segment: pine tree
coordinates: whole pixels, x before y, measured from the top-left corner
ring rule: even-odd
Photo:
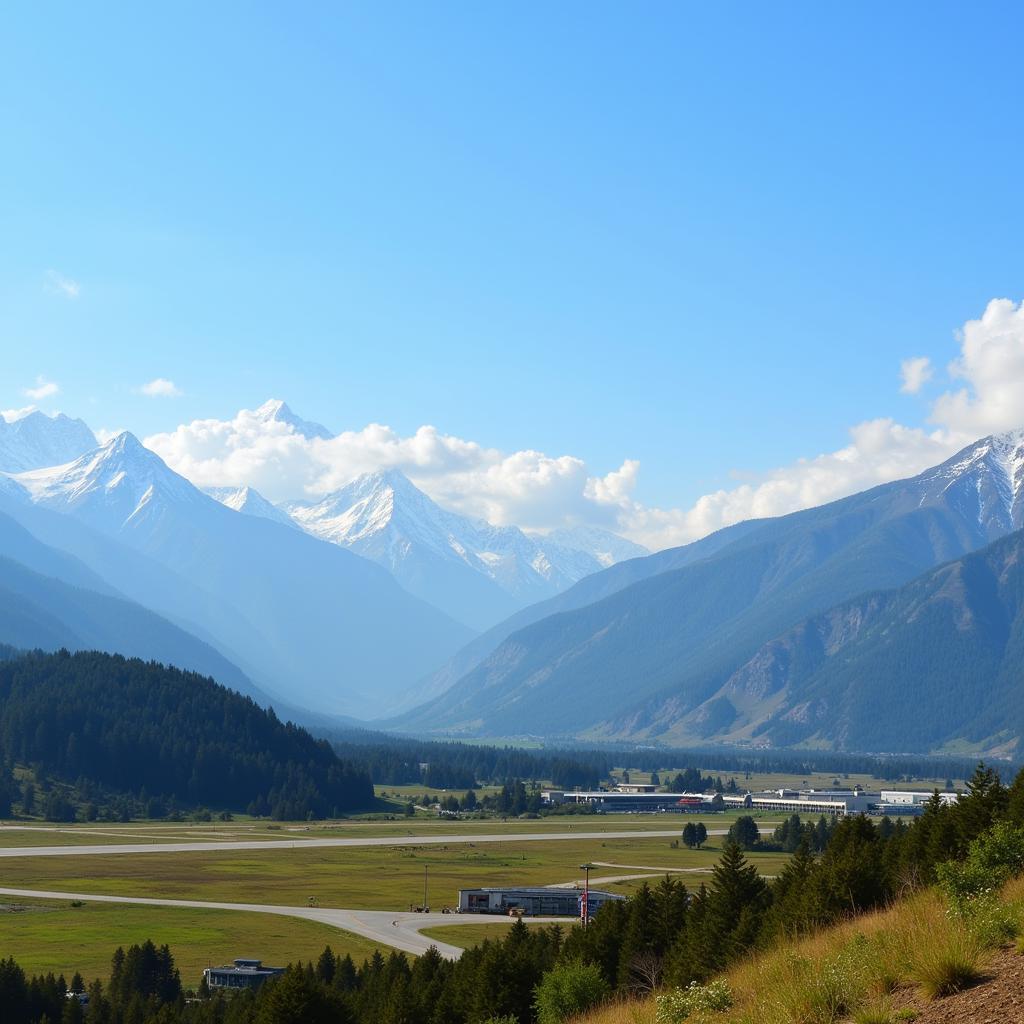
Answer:
[[[761,918],[770,900],[766,884],[753,865],[748,862],[738,844],[728,842],[713,872],[707,898],[707,908],[699,937],[700,942],[692,964],[697,978],[704,978],[721,969],[755,941]]]
[[[965,850],[969,843],[992,825],[996,819],[1006,813],[1009,799],[1008,791],[1002,785],[997,773],[980,761],[974,773],[967,785],[967,794],[957,802],[957,820],[961,851]]]

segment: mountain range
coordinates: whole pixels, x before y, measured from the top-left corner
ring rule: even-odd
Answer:
[[[199,490],[127,432],[101,445],[82,421],[34,413],[1,426],[3,470],[0,474],[0,582],[9,612],[0,626],[0,641],[23,647],[85,647],[155,658],[210,675],[265,702],[364,718],[408,707],[424,698],[416,683],[475,634],[465,621],[488,625],[538,596],[553,593],[625,552],[644,550],[610,534],[581,532],[573,548],[572,534],[546,544],[559,564],[549,561],[539,542],[514,527],[494,528],[441,509],[397,471],[365,477],[346,489],[364,516],[362,528],[349,536],[326,530],[310,506],[299,522],[250,487]],[[328,428],[298,418],[285,403],[271,400],[253,414],[312,441],[330,441]],[[331,495],[334,508],[341,509],[343,494]]]
[[[477,638],[448,664],[447,689],[433,700],[390,724],[406,730],[481,735],[577,735],[591,738],[666,741],[736,735],[736,715],[716,698],[724,684],[766,644],[808,619],[869,591],[898,588],[943,563],[978,549],[1024,526],[1024,432],[984,438],[932,470],[813,509],[728,528],[697,543],[618,565],[588,578],[545,605],[531,608]],[[743,722],[757,722],[767,708],[745,707]],[[760,740],[770,742],[771,729]]]
[[[1024,730],[1020,712],[1024,522],[1024,430],[983,438],[934,469],[816,508],[728,527],[691,544],[652,554],[606,531],[576,528],[543,535],[488,524],[442,508],[396,469],[367,474],[327,496],[275,505],[249,486],[201,491],[126,432],[101,445],[82,421],[33,413],[0,426],[0,646],[107,650],[203,672],[265,704],[369,720],[401,731],[462,736],[545,736],[680,745],[713,742],[759,746],[817,746],[876,751],[1016,751]],[[332,433],[274,400],[254,414],[316,444],[330,444]]]
[[[334,545],[324,544],[287,525],[235,512],[193,486],[127,432],[68,464],[23,472],[12,476],[35,506],[73,518],[98,533],[140,553],[206,593],[201,623],[259,686],[317,710],[344,714],[381,708],[421,670],[469,637],[471,632],[407,593],[381,568]]]

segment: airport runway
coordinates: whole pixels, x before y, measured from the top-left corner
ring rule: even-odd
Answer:
[[[0,848],[0,857],[78,856],[158,853],[165,854],[222,851],[240,851],[321,848],[442,846],[460,844],[478,844],[643,838],[680,838],[681,827],[669,830],[589,832],[585,831],[476,834],[457,834],[444,835],[328,838],[321,839],[166,842]],[[726,835],[727,829],[708,829],[708,836]]]

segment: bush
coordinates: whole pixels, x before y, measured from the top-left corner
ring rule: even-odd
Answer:
[[[733,996],[726,981],[718,980],[705,985],[694,982],[686,989],[676,989],[657,997],[657,1005],[656,1020],[657,1024],[677,1024],[695,1014],[729,1009],[733,1004]]]
[[[543,975],[542,979],[535,989],[534,1005],[537,1011],[538,1024],[559,1024],[591,1008],[608,997],[609,988],[599,967],[594,964],[573,961],[555,967]]]
[[[937,866],[936,872],[940,887],[958,913],[967,912],[974,901],[991,896],[1011,877],[1024,872],[1024,828],[1005,822],[999,822],[972,842],[967,855],[962,861],[948,861]]]

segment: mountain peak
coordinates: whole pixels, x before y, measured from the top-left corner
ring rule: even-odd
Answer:
[[[297,434],[309,440],[318,439],[327,440],[335,436],[323,425],[315,422],[303,420],[294,413],[285,401],[278,399],[270,399],[255,410],[255,414],[262,422],[275,422],[287,425]]]
[[[264,518],[298,530],[298,525],[284,512],[276,507],[254,488],[246,485],[239,488],[223,487],[206,489],[206,493],[228,508],[247,515]]]
[[[73,419],[61,413],[50,416],[38,410],[33,410],[8,420],[0,416],[0,471],[15,473],[68,463],[96,447],[96,439],[89,427],[80,419]]]
[[[125,524],[145,509],[155,508],[161,500],[169,498],[182,503],[194,504],[211,501],[189,482],[169,468],[157,454],[148,449],[130,432],[124,431],[68,463],[20,473],[15,478],[30,494],[34,501],[60,511],[91,508],[105,518],[112,508]]]

